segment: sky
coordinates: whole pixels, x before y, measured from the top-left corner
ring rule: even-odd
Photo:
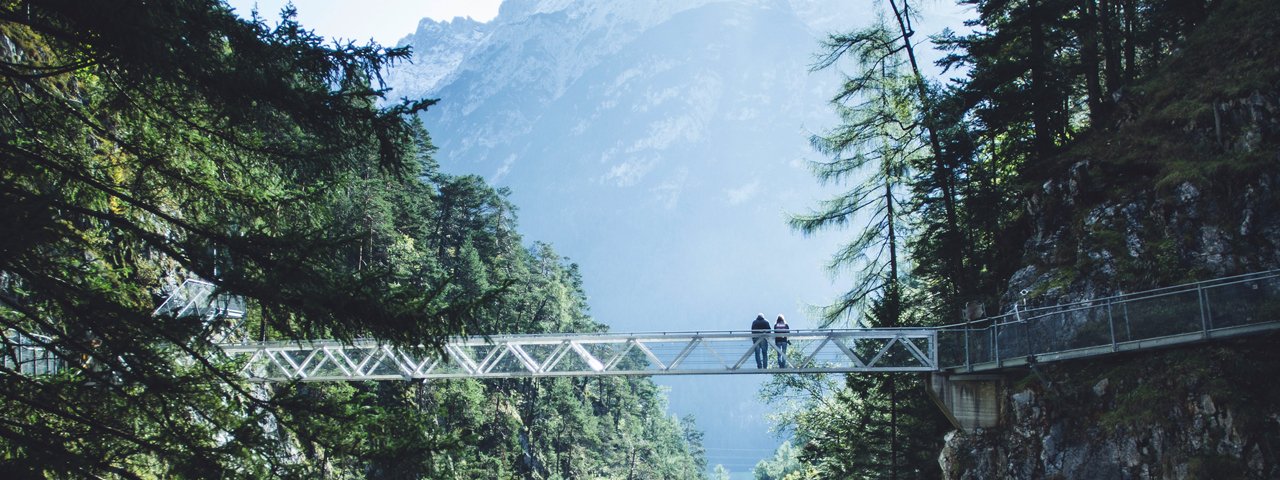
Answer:
[[[319,34],[330,38],[348,40],[362,43],[371,39],[384,46],[394,46],[400,39],[416,30],[418,22],[423,18],[430,18],[437,21],[451,20],[457,17],[469,17],[476,21],[487,22],[497,15],[502,0],[293,0],[300,23]],[[287,0],[228,0],[228,4],[240,15],[246,17],[256,7],[260,15],[270,24],[274,23]]]

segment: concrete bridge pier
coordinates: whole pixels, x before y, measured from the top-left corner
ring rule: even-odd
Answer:
[[[1002,400],[1007,381],[1004,376],[996,374],[960,374],[930,373],[929,394],[953,425],[966,433],[972,433],[979,428],[993,428],[999,425],[1004,405]]]

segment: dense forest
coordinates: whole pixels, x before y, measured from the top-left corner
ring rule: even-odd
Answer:
[[[848,293],[823,310],[828,325],[890,327],[961,322],[962,312],[1003,311],[1015,301],[1013,282],[1041,294],[1047,282],[1057,291],[1109,288],[1112,293],[1277,267],[1274,244],[1250,212],[1273,210],[1277,202],[1267,183],[1279,160],[1274,115],[1265,118],[1280,86],[1280,60],[1274,51],[1280,6],[1269,0],[965,0],[975,13],[968,33],[944,32],[928,39],[916,27],[919,1],[880,1],[881,20],[866,28],[830,37],[814,69],[839,69],[847,79],[831,103],[843,120],[838,127],[813,137],[812,144],[829,159],[813,166],[821,182],[852,186],[844,193],[792,218],[792,226],[803,233],[853,226],[852,240],[834,255],[829,268],[854,278]],[[851,375],[841,379],[778,377],[770,383],[764,397],[787,408],[778,418],[780,428],[795,435],[795,454],[761,462],[755,478],[937,478],[943,475],[937,456],[951,427],[926,397],[925,378],[907,374]],[[940,65],[961,78],[943,86],[924,77],[919,53],[928,47],[946,53]],[[1201,372],[1231,370],[1227,354],[1214,352],[1215,363],[1177,355],[1157,360]],[[1221,213],[1213,218],[1186,223],[1187,200],[1236,208],[1196,207]],[[1177,384],[1192,380],[1127,376],[1128,385]],[[1070,376],[1085,393],[1102,377]]]
[[[186,278],[211,281],[220,295],[245,299],[247,315],[234,331],[244,339],[372,338],[408,348],[438,351],[451,336],[605,330],[591,318],[578,269],[548,245],[527,242],[516,233],[517,207],[478,177],[445,175],[434,161],[432,140],[417,118],[434,100],[390,100],[378,74],[411,55],[407,49],[327,42],[285,14],[280,21],[241,20],[217,0],[11,1],[0,3],[0,216],[0,321],[4,329],[0,383],[0,469],[10,478],[700,478],[707,467],[694,419],[666,417],[664,395],[649,379],[617,378],[260,385],[246,383],[211,339],[218,326],[198,316],[153,313]],[[824,309],[825,326],[897,327],[955,322],[964,312],[1001,311],[1029,270],[1065,289],[1082,282],[1133,289],[1280,266],[1271,229],[1203,225],[1256,225],[1280,204],[1264,183],[1275,177],[1279,127],[1255,113],[1280,105],[1279,3],[1272,0],[973,0],[972,31],[926,37],[916,29],[918,3],[886,0],[871,26],[830,37],[813,68],[838,69],[848,77],[831,102],[843,123],[811,140],[829,160],[813,165],[818,181],[849,186],[847,192],[791,219],[800,233],[855,226],[850,242],[833,256],[830,268],[854,278],[846,294]],[[780,405],[776,419],[793,440],[756,468],[756,478],[939,478],[944,435],[952,428],[928,399],[919,375],[882,374],[839,377],[776,376],[762,394]],[[1179,233],[1184,224],[1152,214],[1136,215],[1127,238],[1099,220],[1117,204],[1160,205],[1163,198],[1247,199],[1253,206],[1199,221],[1222,246],[1215,256],[1191,252],[1206,236]],[[1181,364],[1211,377],[1237,360],[1219,349],[1202,359],[1178,355],[1116,368],[1135,372],[1114,382],[1146,392],[1142,379]],[[1153,415],[1144,396],[1130,395],[1102,422],[1113,431]],[[1062,372],[1061,398],[1090,395],[1106,365]],[[945,86],[925,78],[920,58],[924,47],[944,50],[942,65],[962,78]],[[24,374],[20,351],[53,354],[61,367],[53,374]],[[1276,393],[1264,387],[1246,395],[1270,402]]]
[[[416,118],[433,100],[388,101],[378,73],[386,66],[407,60],[410,51],[376,45],[328,44],[285,13],[281,21],[241,20],[217,0],[128,0],[105,2],[45,0],[0,2],[0,214],[7,226],[0,238],[0,313],[7,359],[0,373],[0,466],[6,478],[577,478],[587,474],[618,478],[697,478],[705,468],[700,433],[691,420],[665,416],[665,396],[649,379],[620,378],[258,385],[245,383],[211,340],[212,325],[198,317],[152,313],[185,278],[213,281],[219,295],[244,298],[248,312],[235,333],[245,339],[372,338],[411,348],[440,349],[449,336],[603,330],[589,315],[577,268],[544,243],[527,246],[516,232],[516,207],[478,177],[442,175],[432,158],[432,141]],[[63,367],[55,374],[24,375],[17,352],[34,349],[54,355]]]

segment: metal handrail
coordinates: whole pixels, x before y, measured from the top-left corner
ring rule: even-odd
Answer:
[[[1205,286],[1213,287],[1237,284],[1280,277],[1280,268],[1261,272],[1229,276],[1174,286],[1156,288],[1137,292],[1123,293],[1110,296],[1078,301],[1064,304],[1036,307],[968,321],[949,324],[933,327],[939,330],[950,330],[979,322],[993,321],[1010,317],[1020,318],[1017,320],[999,323],[997,325],[1019,323],[1063,312],[1064,307],[1071,311],[1090,308],[1099,302],[1123,303],[1178,294],[1196,290]],[[1019,316],[1046,310],[1054,310],[1049,313],[1022,318]]]
[[[443,357],[434,358],[422,348],[400,350],[366,338],[347,343],[330,340],[302,340],[244,343],[217,342],[225,354],[245,360],[245,374],[260,381],[323,380],[590,375],[647,375],[749,373],[817,373],[881,371],[992,370],[1031,363],[1167,346],[1280,329],[1280,318],[1237,321],[1242,314],[1271,314],[1280,292],[1280,270],[1269,270],[1050,306],[1015,309],[1000,315],[937,327],[915,327],[796,330],[780,333],[747,330],[557,333],[448,338]],[[243,318],[243,301],[216,294],[212,283],[190,278],[177,288],[153,313],[198,314],[211,332],[227,333],[232,328],[215,320]],[[8,335],[5,342],[5,366],[32,375],[55,373],[65,365],[49,347],[54,340]],[[774,340],[781,337],[789,338],[795,347],[787,353],[788,368],[763,371],[744,367],[763,343],[771,356],[783,353]],[[1144,320],[1129,311],[1138,301],[1147,309],[1195,309],[1198,323],[1176,315]],[[1214,298],[1225,288],[1250,283],[1255,291],[1264,284],[1263,296],[1235,302]],[[963,334],[963,361],[940,360],[940,354],[951,346],[938,337]],[[579,360],[577,370],[545,368]],[[1045,331],[1056,322],[1075,325],[1071,329]],[[22,367],[42,358],[52,368]],[[453,361],[455,369],[432,370]],[[1217,322],[1224,313],[1231,323]]]
[[[963,361],[944,360],[943,369],[963,368],[967,371],[996,369],[1038,361],[1077,358],[1138,349],[1162,347],[1271,330],[1280,328],[1280,318],[1268,320],[1250,317],[1226,324],[1215,324],[1215,308],[1222,307],[1226,312],[1256,311],[1276,303],[1275,294],[1280,284],[1263,290],[1265,295],[1244,301],[1214,300],[1210,296],[1234,286],[1248,284],[1255,290],[1280,278],[1279,269],[1155,289],[1027,310],[1018,309],[1002,315],[939,327],[940,336],[963,335]],[[1135,334],[1129,308],[1138,302],[1148,308],[1194,308],[1194,318],[1164,316],[1158,322],[1148,318],[1140,327],[1149,331]],[[1089,328],[1102,330],[1105,325],[1106,341],[1099,341]],[[1058,320],[1059,330],[1044,330]],[[1124,328],[1122,337],[1118,326],[1122,319]],[[1033,328],[1038,329],[1038,336],[1028,333]],[[1105,309],[1105,320],[1101,318],[1099,309]],[[975,360],[975,347],[982,352]],[[1117,308],[1122,312],[1119,320],[1115,315]],[[950,342],[940,341],[944,350]]]

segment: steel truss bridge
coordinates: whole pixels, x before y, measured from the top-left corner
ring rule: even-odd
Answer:
[[[467,378],[515,378],[569,376],[844,373],[853,372],[989,372],[1046,362],[1160,348],[1280,330],[1280,269],[1079,302],[1031,309],[1016,305],[1006,314],[933,328],[820,330],[790,331],[784,352],[775,335],[747,331],[510,335],[451,340],[441,352],[400,348],[372,341],[345,343],[319,341],[225,343],[245,311],[242,303],[213,296],[213,285],[193,280],[183,284],[156,312],[204,317],[210,339],[221,342],[223,353],[240,365],[243,376],[257,382],[392,380]],[[55,355],[43,349],[47,341],[8,334],[2,347],[5,365],[27,374],[47,373],[63,368]],[[756,368],[756,351],[767,355],[768,368]]]
[[[786,335],[785,367],[778,360],[784,351],[774,335],[744,332],[686,332],[631,334],[573,334],[496,336],[485,339],[458,340],[448,344],[443,355],[410,352],[374,342],[338,343],[266,343],[224,346],[226,354],[247,358],[243,372],[253,380],[370,380],[452,378],[497,378],[559,376],[648,375],[918,371],[927,372],[937,370],[937,334],[929,329],[861,330],[842,330],[793,331]],[[767,357],[768,369],[757,368],[756,351]]]

